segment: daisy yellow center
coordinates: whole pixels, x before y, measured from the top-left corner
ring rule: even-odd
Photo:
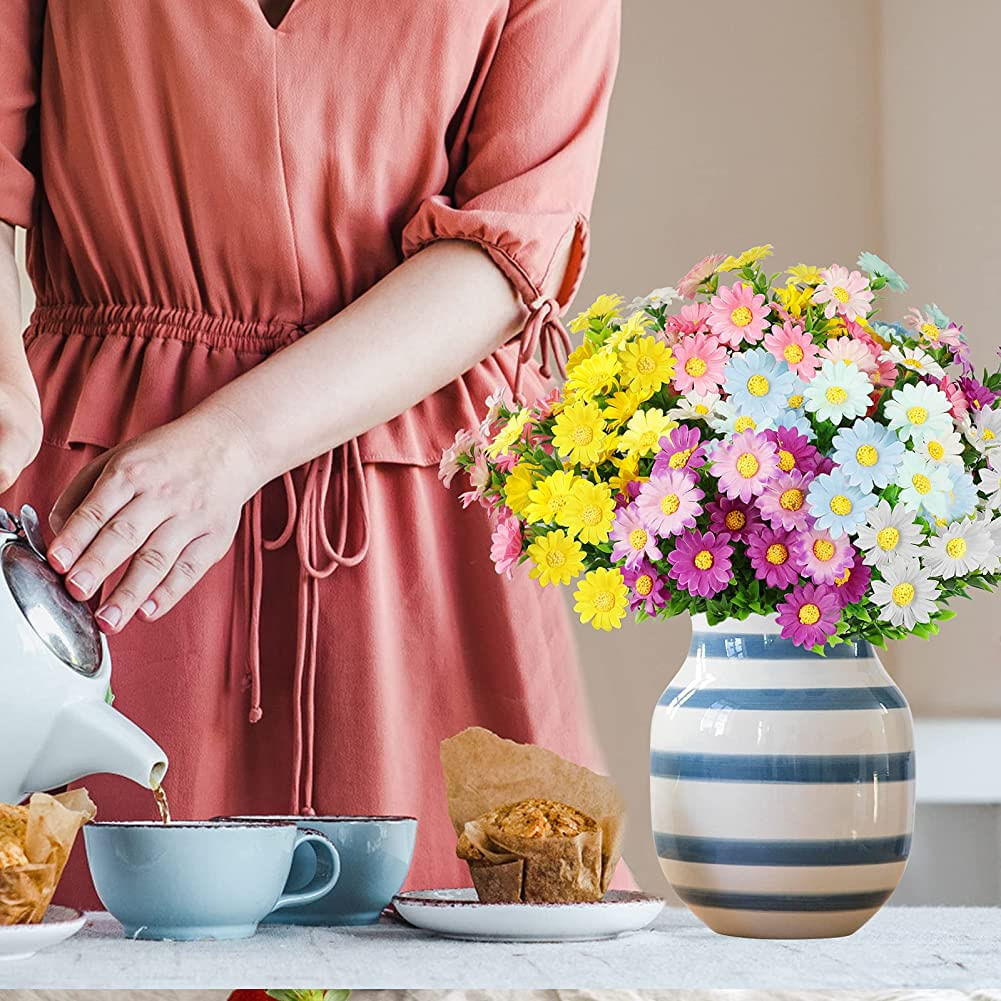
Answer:
[[[954,538],[947,543],[945,549],[949,557],[953,559],[961,559],[966,553],[968,548],[966,540],[962,538]]]
[[[982,435],[983,441],[992,441],[996,439],[996,435],[992,430],[988,429],[984,429]]]
[[[791,408],[798,409],[802,407],[804,403],[804,397],[800,394],[795,394],[789,397],[788,403]]]
[[[645,597],[652,593],[654,583],[653,578],[648,574],[643,574],[635,581],[635,589],[638,594]]]
[[[821,614],[819,607],[813,603],[806,603],[799,609],[798,618],[801,624],[808,625],[814,625],[819,621]]]
[[[648,540],[648,533],[642,528],[632,530],[628,537],[631,548],[636,551],[641,551],[646,547]]]
[[[758,374],[754,374],[748,379],[747,386],[748,391],[754,396],[759,397],[764,397],[770,392],[770,384],[768,380],[765,376]]]
[[[733,532],[740,531],[746,526],[747,520],[746,514],[742,511],[738,510],[732,510],[725,515],[724,522],[727,529]]]
[[[550,506],[554,514],[558,514],[561,513],[568,500],[569,494],[558,494],[550,497]]]
[[[598,525],[602,519],[602,511],[597,505],[591,504],[583,507],[580,512],[580,521],[586,526],[592,527]]]
[[[685,373],[694,378],[698,378],[705,374],[708,367],[706,362],[701,357],[691,357],[686,362],[684,366]]]
[[[638,440],[639,447],[644,450],[650,450],[656,445],[659,439],[659,435],[653,431],[648,430],[641,433]]]
[[[669,460],[669,467],[673,469],[679,469],[685,467],[693,454],[694,449],[687,449],[674,453]]]
[[[839,303],[844,304],[848,302],[850,298],[849,292],[843,286],[836,286],[831,290],[834,297]]]
[[[797,511],[801,509],[804,503],[805,497],[804,492],[797,488],[791,488],[784,491],[780,496],[779,501],[780,505],[784,510],[793,511]]]
[[[812,550],[816,559],[822,562],[828,562],[835,556],[835,546],[829,541],[825,539],[816,539],[813,544]]]
[[[900,534],[899,530],[893,527],[887,527],[878,532],[876,538],[877,544],[883,551],[888,552],[897,548],[900,540]]]
[[[788,559],[788,550],[786,546],[782,544],[774,544],[769,546],[766,552],[766,559],[769,564],[779,566],[785,564]]]
[[[694,408],[693,408],[695,413],[700,416],[705,416],[708,412],[708,408],[701,404],[696,404]]]
[[[756,427],[756,422],[751,417],[745,416],[741,416],[735,422],[735,431],[739,433],[748,430],[754,430]]]
[[[914,488],[920,495],[927,495],[932,490],[932,484],[928,477],[919,473],[913,476],[911,481]]]
[[[675,514],[678,510],[680,506],[680,500],[677,494],[672,493],[664,496],[660,503],[660,508],[662,513],[667,516]]]
[[[551,568],[555,569],[563,566],[566,562],[566,556],[561,550],[552,549],[547,552],[545,559],[547,565]]]
[[[826,391],[825,395],[828,402],[835,405],[839,405],[844,403],[848,396],[847,392],[842,386],[831,386]]]
[[[926,323],[921,326],[921,331],[929,340],[936,341],[939,339],[940,331],[934,324]]]
[[[915,597],[916,591],[913,584],[906,582],[895,585],[893,588],[891,594],[893,602],[899,607],[905,607],[911,604]]]
[[[599,612],[606,612],[611,610],[615,604],[615,598],[613,593],[607,590],[603,590],[595,593],[592,600],[593,607]]]
[[[919,406],[915,406],[908,409],[906,412],[907,419],[913,424],[918,425],[922,425],[927,421],[928,415],[928,411],[923,407]]]
[[[573,429],[571,437],[574,443],[579,446],[584,446],[589,445],[593,442],[594,436],[593,430],[589,427],[584,425],[579,425]]]
[[[779,468],[785,472],[789,472],[795,468],[795,457],[789,450],[780,449],[778,453],[778,460]]]
[[[832,512],[837,515],[843,517],[849,515],[853,509],[853,505],[850,499],[844,495],[836,495],[830,499],[829,507]]]
[[[714,558],[712,554],[709,550],[703,549],[694,557],[694,566],[700,570],[706,571],[712,568],[714,564]]]
[[[879,460],[879,454],[877,449],[871,445],[861,445],[856,452],[856,460],[858,464],[864,467],[871,467],[877,464]]]
[[[788,344],[783,351],[783,358],[791,365],[796,365],[803,361],[805,355],[802,347],[797,344]]]
[[[927,450],[930,456],[937,461],[943,460],[946,451],[940,442],[933,440],[927,443]]]
[[[636,368],[637,372],[643,375],[647,375],[654,371],[656,367],[656,363],[650,356],[641,356],[636,363]]]
[[[736,462],[736,468],[741,477],[745,479],[750,479],[757,475],[760,468],[760,464],[757,458],[751,452],[745,452],[740,455]]]
[[[835,584],[840,587],[847,583],[851,576],[851,568],[846,568],[843,575],[835,578]]]
[[[751,323],[753,319],[753,314],[749,307],[743,305],[734,309],[731,313],[730,319],[734,326],[742,328]]]
[[[903,359],[904,364],[914,369],[922,370],[924,366],[920,360],[912,356],[910,356]]]

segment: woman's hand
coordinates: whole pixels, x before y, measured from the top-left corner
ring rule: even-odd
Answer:
[[[14,484],[20,474],[33,460],[37,454],[42,440],[42,422],[37,394],[30,395],[17,383],[0,379],[0,492],[5,491]]]
[[[242,506],[259,487],[255,453],[235,416],[223,408],[202,406],[184,417],[113,448],[85,467],[61,494],[49,517],[56,535],[47,551],[50,564],[67,575],[67,588],[76,599],[88,600],[117,568],[129,562],[123,577],[96,613],[102,631],[115,634],[137,613],[145,620],[154,620],[165,614],[228,551],[238,527]]]

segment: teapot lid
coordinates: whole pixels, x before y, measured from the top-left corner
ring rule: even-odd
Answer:
[[[89,607],[73,598],[66,590],[62,578],[45,560],[45,550],[37,515],[29,505],[23,505],[17,518],[0,508],[0,530],[10,533],[0,549],[0,567],[14,600],[34,631],[54,655],[70,668],[87,677],[92,677],[99,673],[103,661],[100,633]]]

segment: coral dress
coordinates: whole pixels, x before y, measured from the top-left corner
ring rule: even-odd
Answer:
[[[507,275],[526,305],[522,337],[403,415],[268,485],[247,506],[233,547],[178,607],[157,623],[136,622],[111,641],[117,706],[159,741],[172,761],[167,786],[175,816],[192,819],[225,813],[414,814],[421,826],[409,885],[456,885],[468,879],[454,857],[438,760],[438,741],[471,723],[587,761],[592,753],[561,594],[497,577],[489,559],[490,520],[478,506],[465,511],[436,478],[436,462],[457,428],[476,423],[488,393],[515,379],[519,356],[551,340],[583,267],[589,210],[617,53],[617,0],[295,0],[277,29],[267,22],[257,0],[4,0],[0,38],[0,218],[29,229],[29,268],[38,301],[24,340],[42,398],[45,438],[40,454],[0,504],[31,503],[45,513],[76,471],[109,447],[180,416],[200,400],[341,310],[407,257],[438,239],[477,242]],[[104,818],[152,817],[151,795],[119,778],[87,780]],[[574,242],[570,268],[555,302],[539,292],[566,239]],[[91,891],[78,852],[65,898],[88,905]],[[524,393],[539,396],[546,387],[535,362],[525,362]],[[339,372],[331,370],[330,394],[336,400]]]

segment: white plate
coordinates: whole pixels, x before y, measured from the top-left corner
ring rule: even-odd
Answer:
[[[633,891],[609,891],[602,901],[568,904],[480,903],[473,888],[408,891],[397,895],[393,902],[400,916],[414,926],[450,938],[492,941],[525,942],[584,941],[611,938],[643,929],[655,920],[666,904],[661,898]]]
[[[13,960],[29,958],[40,950],[64,941],[79,931],[85,925],[85,918],[81,912],[70,908],[50,905],[41,923],[4,926],[0,926],[0,960]]]

